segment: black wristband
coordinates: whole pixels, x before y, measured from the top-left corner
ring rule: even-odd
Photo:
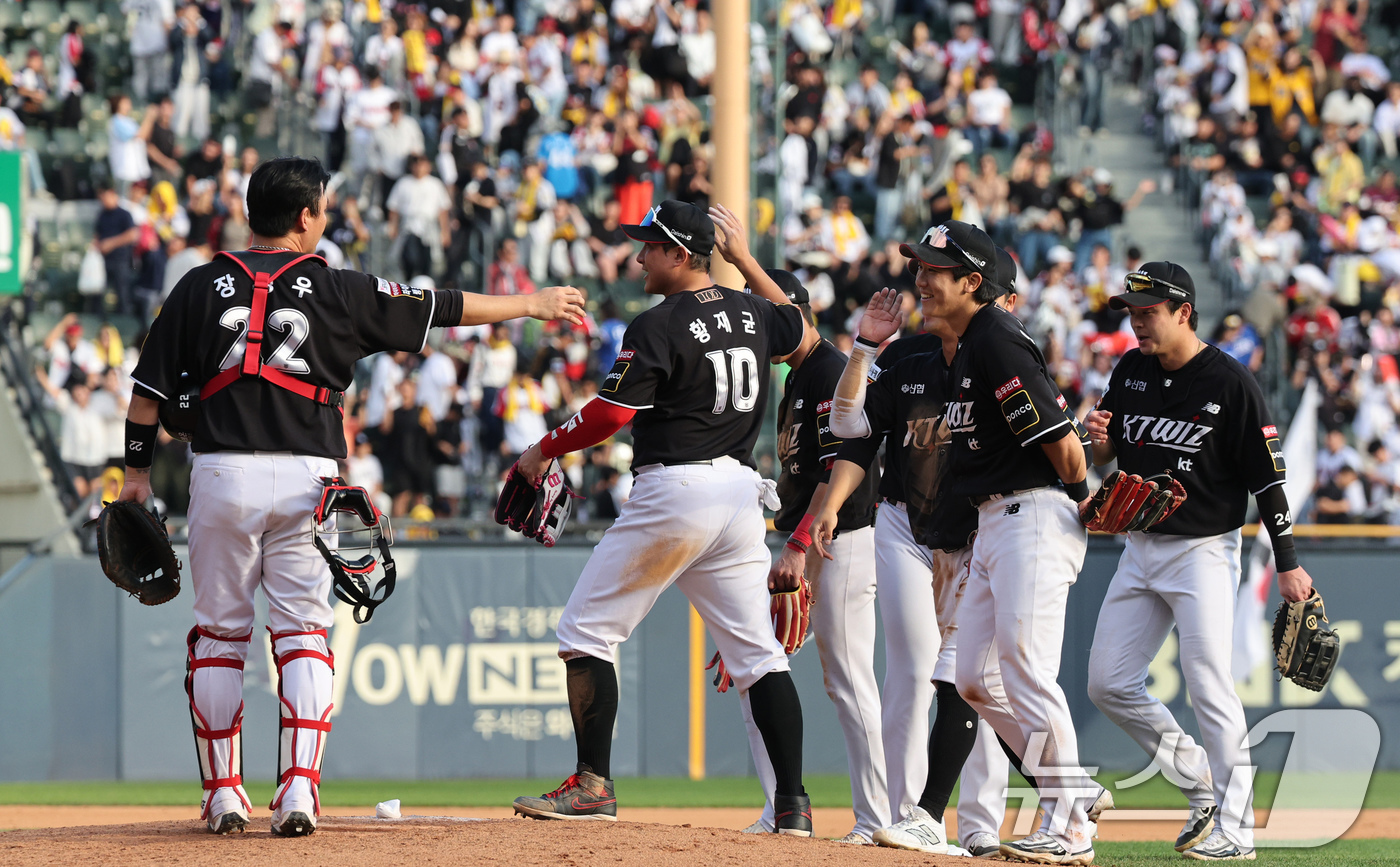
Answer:
[[[880,345],[880,343],[869,340],[858,334],[855,337],[855,342],[867,347],[878,349]]]
[[[1073,501],[1078,503],[1088,498],[1090,495],[1087,479],[1076,482],[1064,484],[1066,492]]]
[[[434,300],[434,308],[430,327],[454,327],[460,325],[464,306],[464,295],[461,291],[449,290],[433,290]]]
[[[1276,571],[1280,573],[1292,570],[1299,565],[1293,543],[1291,511],[1283,484],[1274,484],[1256,495],[1261,520],[1264,524],[1272,542]]]
[[[151,467],[158,428],[158,424],[139,424],[128,419],[125,424],[125,436],[126,440],[125,457],[126,466],[133,469],[147,469]]]

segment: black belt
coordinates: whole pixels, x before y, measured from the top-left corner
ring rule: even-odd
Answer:
[[[883,502],[896,507],[904,508],[908,505],[904,501],[900,501],[887,497],[882,497]]]
[[[714,459],[707,459],[709,460],[691,461],[663,462],[656,462],[665,467],[688,466],[714,466]],[[635,478],[640,474],[636,468],[631,471],[633,477]],[[650,467],[656,464],[651,464]]]

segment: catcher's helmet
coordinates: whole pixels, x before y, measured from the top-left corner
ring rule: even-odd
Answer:
[[[365,623],[371,618],[374,610],[392,594],[396,580],[396,565],[391,554],[392,530],[388,517],[379,511],[363,487],[350,486],[340,477],[322,479],[326,485],[313,517],[313,542],[330,566],[333,577],[333,591],[338,598],[354,607],[354,618],[357,623]],[[339,537],[354,533],[369,533],[365,544],[342,548]],[[360,525],[342,529],[335,519],[344,514]],[[377,565],[382,568],[383,578],[372,586],[369,579]],[[351,559],[345,552],[366,551],[359,558]]]
[[[180,377],[176,394],[160,403],[159,414],[159,421],[169,435],[174,439],[184,442],[192,441],[200,416],[200,406],[199,385],[189,373],[183,372]]]

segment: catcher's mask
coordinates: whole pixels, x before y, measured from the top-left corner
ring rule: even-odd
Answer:
[[[377,606],[383,603],[393,592],[396,580],[396,565],[391,555],[392,529],[388,517],[378,511],[365,488],[350,486],[340,477],[322,479],[325,487],[313,517],[313,541],[332,570],[334,595],[354,607],[353,616],[357,623],[368,622]],[[361,544],[345,546],[339,537],[360,534]],[[383,568],[383,576],[377,584],[371,584],[370,578],[377,565]],[[349,516],[352,526],[346,529],[338,519],[339,514]],[[346,554],[364,551],[363,555],[353,559]]]

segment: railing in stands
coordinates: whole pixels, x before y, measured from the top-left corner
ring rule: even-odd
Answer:
[[[35,447],[44,459],[51,473],[53,483],[65,512],[71,513],[80,507],[80,500],[67,466],[61,458],[58,439],[48,421],[43,392],[31,370],[31,360],[22,336],[22,301],[17,300],[0,309],[0,371],[11,388],[19,415],[24,419]]]

